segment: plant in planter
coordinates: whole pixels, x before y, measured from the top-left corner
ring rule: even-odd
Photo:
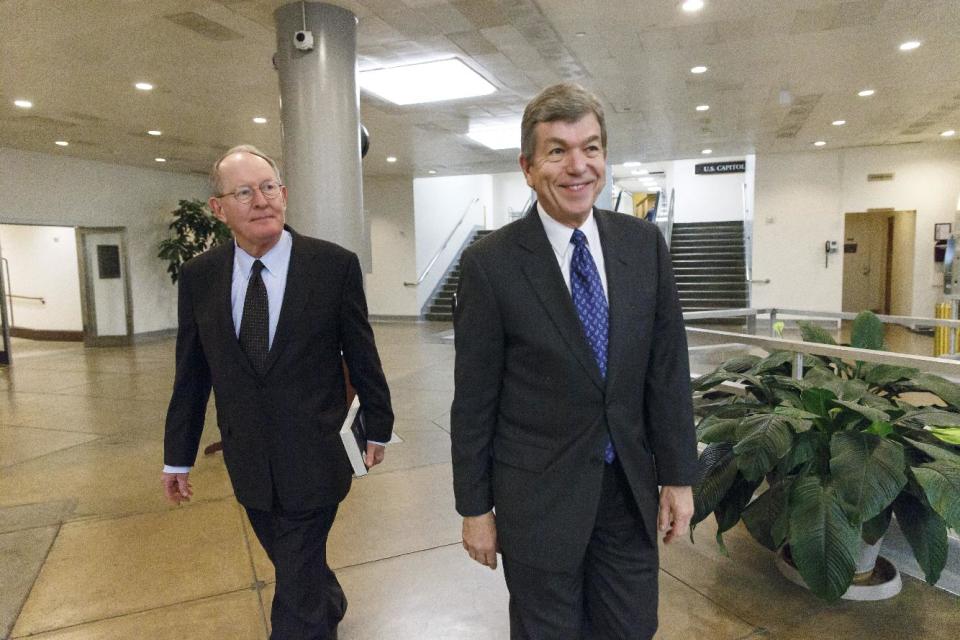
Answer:
[[[707,445],[700,457],[701,478],[694,490],[696,524],[713,512],[718,524],[717,542],[723,547],[722,534],[742,520],[750,534],[765,547],[776,551],[789,544],[790,555],[805,583],[819,598],[838,600],[852,583],[862,540],[871,545],[881,540],[894,514],[929,584],[936,583],[946,562],[948,527],[960,530],[960,447],[952,443],[960,431],[960,387],[945,379],[910,368],[815,357],[806,358],[802,380],[792,378],[793,353],[776,351],[765,358],[746,356],[735,358],[694,382],[694,389],[705,394],[699,408],[698,438]],[[854,324],[852,347],[882,346],[882,328],[875,316],[862,314]],[[916,406],[905,401],[901,394],[918,391],[936,395],[946,406]],[[744,395],[715,391],[724,381],[744,385]]]
[[[178,208],[172,212],[175,220],[168,226],[174,233],[173,237],[163,240],[159,245],[158,257],[168,261],[167,269],[173,283],[177,282],[182,264],[188,260],[212,247],[229,240],[231,236],[229,228],[222,222],[214,217],[205,203],[199,200],[180,200]]]

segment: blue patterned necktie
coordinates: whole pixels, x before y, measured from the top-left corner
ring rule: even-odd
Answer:
[[[599,272],[587,246],[587,238],[581,230],[575,229],[569,242],[575,244],[570,269],[570,285],[573,302],[586,337],[591,347],[602,377],[606,379],[609,323],[608,306],[604,294]],[[604,459],[609,464],[614,460],[615,454],[612,443],[608,438],[604,452]]]

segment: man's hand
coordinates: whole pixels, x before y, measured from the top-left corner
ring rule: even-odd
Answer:
[[[464,549],[469,553],[470,557],[479,563],[493,569],[497,569],[497,557],[498,545],[494,512],[490,511],[484,515],[464,517],[462,533]]]
[[[385,453],[385,446],[383,445],[368,442],[366,452],[364,458],[364,462],[367,468],[370,469],[383,461]]]
[[[658,520],[658,527],[661,532],[665,532],[663,543],[668,544],[678,537],[684,535],[688,532],[690,521],[694,512],[694,504],[691,486],[662,486],[660,494]]]
[[[162,473],[162,483],[166,499],[171,502],[178,505],[182,502],[188,502],[193,494],[192,487],[189,481],[189,473],[178,474],[166,473]]]

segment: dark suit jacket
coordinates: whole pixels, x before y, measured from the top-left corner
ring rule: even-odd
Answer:
[[[353,473],[337,432],[347,411],[342,358],[348,365],[351,381],[357,390],[363,407],[368,438],[382,442],[389,441],[393,420],[389,394],[368,320],[359,262],[356,255],[335,244],[299,235],[288,228],[294,239],[280,316],[264,374],[258,376],[240,348],[231,314],[231,287],[235,243],[219,246],[185,263],[179,282],[179,324],[176,353],[176,375],[166,423],[164,460],[170,466],[193,466],[198,448],[209,392],[213,388],[225,460],[238,501],[248,507],[270,511],[276,496],[284,510],[305,510],[334,504],[345,498]]]
[[[609,304],[608,375],[602,379],[535,206],[526,216],[479,241],[464,252],[455,321],[456,387],[451,416],[451,429],[456,507],[463,516],[479,515],[496,507],[498,537],[504,554],[541,569],[572,569],[581,561],[594,524],[603,476],[602,454],[609,431],[652,542],[656,544],[657,485],[691,485],[695,478],[696,458],[686,337],[668,249],[656,226],[630,216],[594,209],[604,254]]]

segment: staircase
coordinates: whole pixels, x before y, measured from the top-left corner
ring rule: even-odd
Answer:
[[[742,221],[704,223],[674,223],[672,228],[671,255],[681,304],[684,311],[702,311],[716,309],[748,307],[749,301],[748,286],[746,280]]]
[[[466,247],[492,232],[492,230],[477,230],[452,263],[452,267],[447,273],[441,284],[434,293],[425,315],[426,320],[452,322],[453,318],[452,311],[452,301],[459,285],[460,269],[460,256]]]

